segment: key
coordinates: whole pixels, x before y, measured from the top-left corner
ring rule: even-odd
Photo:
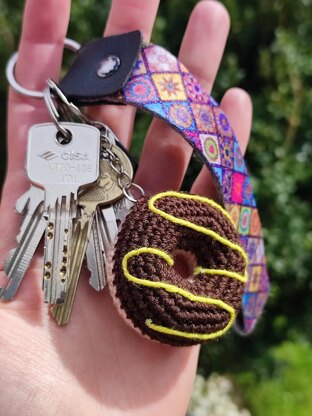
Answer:
[[[31,185],[29,189],[21,196],[16,200],[15,207],[15,212],[24,216],[28,208],[28,205],[31,199],[33,199],[33,201],[37,199],[36,197],[37,191],[39,194],[39,203],[44,201],[44,191],[41,189]]]
[[[127,212],[126,210],[131,208],[132,204],[126,197],[122,197],[111,206],[107,205],[104,207],[98,207],[97,210],[92,228],[91,235],[86,254],[88,271],[90,271],[90,276],[89,283],[96,291],[104,290],[107,281],[106,274],[107,253],[108,254],[111,247],[117,236],[119,223],[123,220]],[[127,173],[133,177],[133,165],[131,160],[125,152],[122,153],[120,151],[120,156],[123,165],[126,169]],[[129,165],[129,161],[131,161],[131,166]],[[121,202],[126,200],[129,202]],[[122,213],[122,208],[125,211]]]
[[[91,235],[86,254],[87,262],[87,266],[90,272],[89,284],[97,291],[103,290],[107,283],[107,274],[106,270],[107,258],[110,248],[118,233],[118,226],[113,206],[108,206],[101,209],[97,208],[92,227]]]
[[[45,189],[44,215],[47,220],[47,224],[45,232],[44,263],[43,283],[44,301],[51,304],[62,303],[69,285],[70,267],[70,250],[73,222],[77,215],[77,196],[78,190],[89,184],[93,183],[97,180],[99,172],[100,134],[97,128],[84,124],[65,122],[61,124],[69,133],[69,139],[61,136],[55,125],[51,123],[35,125],[30,129],[28,141],[27,162],[27,174],[31,182]]]
[[[101,209],[101,227],[100,225],[101,231],[101,235],[103,243],[105,253],[108,253],[112,244],[114,241],[118,233],[118,227],[114,209],[112,205],[108,206]]]
[[[59,325],[64,325],[68,323],[70,318],[71,313],[77,288],[78,281],[91,232],[96,210],[99,205],[108,205],[123,197],[123,192],[118,184],[117,173],[112,170],[109,159],[101,159],[100,164],[100,177],[97,185],[92,188],[84,194],[79,197],[79,204],[82,208],[82,217],[78,219],[75,227],[73,239],[72,264],[70,280],[70,286],[63,305],[54,305],[51,310],[54,317]],[[117,155],[128,175],[132,178],[133,173],[132,166],[130,161],[123,151],[115,146],[112,146],[112,152]]]
[[[126,216],[134,203],[124,196],[123,198],[119,200],[113,205],[101,208],[101,214],[103,214],[98,217],[98,221],[100,221],[100,236],[102,241],[101,246],[103,246],[104,251],[103,255],[105,264],[107,262],[107,256],[110,252],[116,240],[120,224],[123,222]],[[100,285],[105,287],[107,281],[106,274],[106,269],[104,266],[103,271],[103,275],[105,272],[105,276],[101,277],[101,280],[97,277],[100,281]],[[90,281],[91,286],[94,287],[95,275],[92,282]]]
[[[106,278],[106,262],[105,253],[102,235],[101,224],[101,211],[97,208],[95,215],[92,226],[90,238],[87,248],[86,255],[87,267],[90,272],[89,284],[97,291],[100,291],[104,289],[107,283]]]
[[[92,227],[90,240],[88,246],[86,254],[88,270],[90,271],[90,277],[89,282],[92,287],[97,291],[103,290],[107,283],[106,273],[107,255],[117,237],[119,225],[123,221],[134,203],[124,197],[111,206],[101,208],[97,208]]]
[[[125,219],[127,215],[131,209],[134,204],[134,202],[129,199],[125,197],[115,203],[114,206],[114,210],[118,226],[119,227],[120,225]]]
[[[95,214],[90,235],[90,238],[87,247],[86,253],[86,257],[87,267],[90,272],[90,277],[89,282],[92,287],[97,291],[103,290],[106,285],[106,278],[105,263],[106,261],[101,228],[102,223],[100,222],[102,216],[100,211],[97,207]],[[115,134],[106,126],[103,131],[102,142],[103,146],[107,145],[107,140],[112,145],[118,145],[118,147],[121,147]],[[122,148],[123,152],[125,150]]]
[[[19,234],[16,236],[17,247],[13,248],[5,262],[4,269],[9,280],[6,288],[0,289],[0,297],[2,301],[8,301],[13,299],[25,275],[31,261],[43,235],[46,225],[46,221],[42,214],[43,214],[44,191],[41,189],[31,185],[30,189],[17,200],[15,208],[17,212],[24,215]]]
[[[134,203],[135,202],[130,201],[127,197],[123,196],[123,197],[111,206],[106,206],[101,209],[102,216],[100,217],[101,221],[101,234],[103,242],[104,250],[107,252],[109,252],[113,244],[116,239],[118,233],[118,229],[120,225],[124,220],[126,216],[129,212]]]

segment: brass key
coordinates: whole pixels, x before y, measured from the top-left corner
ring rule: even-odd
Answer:
[[[111,166],[111,162],[107,159],[100,159],[100,174],[98,184],[91,188],[84,194],[79,197],[78,205],[81,207],[82,211],[81,217],[77,220],[74,230],[72,241],[70,280],[70,285],[65,297],[63,304],[57,305],[53,305],[51,310],[54,317],[59,325],[63,325],[67,324],[70,318],[77,287],[78,281],[91,232],[92,225],[97,207],[101,205],[109,205],[123,197],[123,191],[118,182],[118,174]],[[119,159],[123,168],[131,179],[133,175],[132,163],[125,153],[116,146],[112,146],[112,151]]]

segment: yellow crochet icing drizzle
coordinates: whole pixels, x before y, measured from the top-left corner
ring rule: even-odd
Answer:
[[[191,199],[199,201],[207,204],[219,210],[231,223],[235,228],[235,225],[229,214],[219,205],[216,202],[204,197],[196,195],[182,193],[174,191],[168,191],[157,194],[149,199],[148,206],[151,211],[176,224],[187,227],[211,237],[234,250],[240,252],[245,261],[246,266],[248,262],[247,255],[242,247],[224,238],[215,232],[202,226],[197,225],[189,221],[179,218],[177,218],[172,215],[165,212],[158,208],[154,205],[156,201],[162,198],[167,197],[174,197],[182,199]]]
[[[131,251],[125,255],[122,262],[122,266],[125,277],[130,281],[136,284],[152,288],[163,289],[171,293],[175,293],[192,301],[197,302],[215,305],[227,311],[230,315],[230,319],[226,327],[219,331],[214,333],[204,334],[198,334],[179,331],[162,326],[154,325],[149,319],[145,322],[148,327],[156,331],[168,334],[179,336],[186,338],[192,338],[204,340],[212,339],[222,335],[230,328],[234,321],[236,314],[234,308],[227,304],[221,300],[202,296],[195,295],[187,290],[183,289],[169,283],[153,281],[144,279],[137,278],[130,273],[128,269],[128,263],[131,258],[143,254],[154,254],[164,259],[171,267],[175,264],[173,258],[163,251],[155,248],[143,247],[132,251]]]
[[[222,329],[213,333],[206,334],[190,333],[154,324],[150,319],[145,320],[146,325],[151,329],[158,332],[190,339],[207,340],[216,338],[226,333],[234,322],[236,315],[235,309],[226,303],[219,299],[215,299],[204,296],[199,296],[177,286],[168,283],[137,278],[130,273],[128,269],[128,263],[131,258],[144,254],[152,254],[157,255],[165,260],[169,266],[173,267],[174,263],[173,258],[165,252],[159,249],[148,247],[142,247],[131,251],[125,255],[122,261],[122,265],[124,276],[133,283],[144,286],[157,289],[163,289],[170,293],[175,293],[192,301],[202,303],[214,305],[228,312],[230,316],[228,324]],[[171,191],[160,193],[149,199],[148,206],[150,210],[168,220],[179,225],[191,228],[197,231],[214,238],[221,243],[231,248],[240,252],[245,261],[245,272],[243,276],[237,273],[220,269],[205,269],[199,266],[195,270],[194,274],[208,274],[221,275],[236,279],[246,283],[247,277],[247,256],[242,247],[224,238],[210,229],[194,224],[189,221],[178,218],[159,209],[154,205],[157,200],[161,198],[171,196],[183,199],[194,199],[208,204],[221,211],[227,218],[234,225],[230,215],[225,210],[212,200],[204,197]]]
[[[243,276],[235,272],[219,269],[208,269],[202,268],[201,266],[197,266],[194,271],[194,275],[203,274],[220,275],[229,277],[234,278],[246,284],[248,277],[246,273]]]

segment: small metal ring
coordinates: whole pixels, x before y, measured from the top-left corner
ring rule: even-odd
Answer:
[[[90,124],[88,119],[87,117],[76,105],[69,101],[65,95],[55,82],[51,79],[47,79],[47,84],[50,89],[57,100],[59,100],[61,104],[65,105],[66,108],[73,114],[81,119],[88,124]]]
[[[119,186],[122,188],[123,186],[121,185],[122,181],[127,181],[126,187],[127,186],[129,187],[127,188],[128,190],[130,186],[131,188],[132,180],[133,179],[127,172],[127,171],[122,168],[118,173],[117,171],[118,177],[119,178],[117,178]]]
[[[137,201],[137,199],[136,199],[129,194],[128,190],[133,187],[137,189],[141,192],[142,196],[146,195],[142,187],[137,184],[133,183],[132,183],[122,188],[122,191],[125,197],[130,201],[134,203],[138,202]]]
[[[23,87],[16,81],[14,73],[15,66],[17,62],[18,58],[18,51],[12,55],[8,61],[6,68],[6,74],[7,80],[11,87],[17,92],[23,95],[34,98],[44,98],[44,91],[35,91],[27,89]],[[80,49],[81,45],[77,42],[69,38],[65,38],[64,43],[64,47],[74,52],[76,52]]]
[[[43,97],[45,101],[47,108],[52,119],[57,124],[60,117],[60,115],[53,101],[50,91],[50,90],[47,86],[43,92]]]
[[[124,173],[125,171],[123,169],[122,163],[120,159],[119,158],[115,158],[115,160],[110,160],[110,165],[112,169],[115,173],[119,175]]]
[[[61,134],[64,138],[70,139],[71,136],[69,132],[62,125],[59,121],[60,116],[54,103],[51,94],[49,87],[48,87],[44,90],[43,95],[48,111],[57,129]]]

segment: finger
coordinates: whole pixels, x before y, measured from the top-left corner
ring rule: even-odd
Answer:
[[[19,56],[15,71],[16,80],[25,88],[42,91],[48,78],[58,79],[63,51],[64,39],[67,29],[70,12],[70,0],[48,0],[44,2],[37,0],[28,0],[25,7],[21,40],[19,48]],[[9,168],[15,168],[22,165],[25,151],[27,132],[31,125],[45,120],[49,120],[44,100],[25,97],[16,92],[11,90],[9,97],[8,133]]]
[[[159,0],[151,0],[147,1],[135,0],[113,0],[110,11],[104,34],[106,36],[114,35],[128,32],[134,30],[141,30],[145,43],[150,40],[151,35],[159,4]],[[97,107],[90,110],[90,115],[93,119],[102,121],[108,124],[113,130],[125,146],[129,147],[131,141],[135,112],[134,107],[112,106],[107,106],[103,107]]]
[[[221,102],[221,107],[229,119],[231,125],[235,133],[241,150],[243,154],[245,153],[250,137],[252,121],[252,102],[250,96],[243,90],[238,88],[234,88],[227,91]],[[194,183],[191,192],[207,196],[211,198],[216,198],[216,192],[209,170],[204,166]]]
[[[230,26],[229,16],[224,6],[215,1],[201,1],[195,8],[190,18],[179,53],[179,58],[199,81],[206,91],[210,93],[223,53]],[[191,147],[170,127],[159,120],[154,120],[148,133],[143,150],[137,177],[137,181],[145,188],[148,193],[154,193],[164,189],[179,189],[192,152]],[[156,176],[147,173],[158,171]]]
[[[22,33],[19,50],[19,56],[15,72],[16,79],[25,88],[42,91],[48,78],[58,79],[62,55],[64,38],[66,33],[70,12],[70,0],[47,0],[43,2],[39,0],[27,0],[25,7]],[[2,258],[6,254],[7,248],[14,245],[14,239],[18,226],[18,216],[13,212],[14,202],[25,190],[28,185],[24,171],[24,166],[26,150],[27,134],[28,130],[32,124],[38,123],[49,119],[45,105],[42,99],[36,99],[25,97],[10,89],[9,100],[8,123],[8,163],[7,176],[3,192],[0,215],[1,220],[0,231],[2,237],[0,245],[0,254]]]
[[[244,155],[246,151],[250,137],[252,124],[253,107],[251,98],[249,94],[244,90],[239,88],[232,88],[226,92],[221,102],[221,107],[222,109],[228,117],[232,127],[237,137],[238,142],[242,153]]]

